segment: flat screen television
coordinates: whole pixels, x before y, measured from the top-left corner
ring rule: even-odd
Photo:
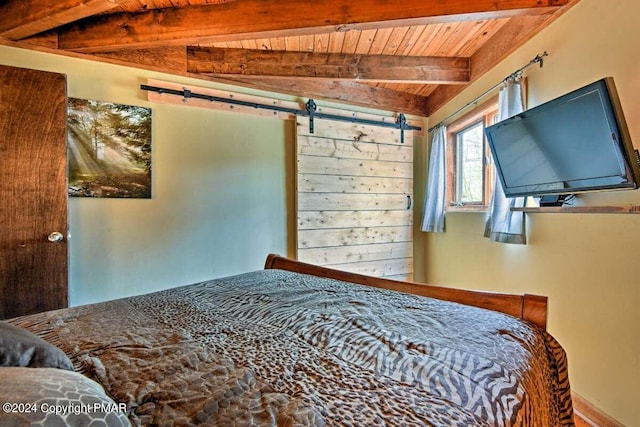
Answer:
[[[591,191],[638,188],[640,173],[638,153],[633,147],[613,80],[609,77],[600,80],[488,127],[485,131],[506,197],[528,196],[563,195]]]

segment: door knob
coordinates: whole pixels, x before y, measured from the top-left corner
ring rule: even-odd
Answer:
[[[62,233],[58,232],[52,232],[48,237],[48,241],[55,243],[58,243],[63,241],[64,237]]]

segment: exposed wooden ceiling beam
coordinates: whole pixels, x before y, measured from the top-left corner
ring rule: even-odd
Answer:
[[[314,80],[309,79],[294,80],[286,78],[274,79],[276,78],[262,79],[239,77],[215,80],[232,84],[240,84],[262,90],[282,93],[309,98],[320,99],[401,113],[412,114],[424,117],[428,116],[427,105],[427,97],[415,95],[386,88],[370,86],[370,85],[346,81]]]
[[[225,76],[307,78],[319,79],[414,83],[429,84],[463,84],[469,82],[469,58],[445,57],[421,57],[382,55],[371,55],[260,50],[254,49],[234,49],[192,46],[187,48],[187,71],[191,73]]]
[[[141,68],[159,71],[261,90],[288,94],[303,97],[327,100],[409,114],[427,116],[426,104],[427,98],[384,88],[380,88],[358,83],[323,80],[298,80],[294,81],[288,78],[273,78],[267,79],[239,77],[215,77],[194,74],[186,72],[186,49],[177,47],[125,50],[95,54],[88,57],[98,60]]]
[[[189,73],[186,72],[186,51],[185,47],[173,46],[175,47],[163,47],[148,49],[140,49],[122,50],[111,52],[104,52],[88,55],[81,55],[89,59],[133,67],[163,72],[170,74],[185,76]]]
[[[114,8],[127,0],[32,0],[28,1],[20,0],[8,0],[0,3],[0,37],[12,40],[19,40],[105,11]]]
[[[379,28],[383,26],[414,25],[465,20],[498,18],[525,15],[551,13],[570,0],[443,0],[435,1],[413,0],[392,1],[386,0],[277,0],[244,0],[219,4],[155,10],[139,13],[122,13],[94,17],[88,25],[75,25],[59,33],[59,48],[84,52],[112,51],[123,48],[144,48],[162,45],[183,45],[268,37],[280,37],[357,29]]]

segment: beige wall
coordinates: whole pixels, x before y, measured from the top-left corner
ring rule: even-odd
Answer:
[[[639,386],[640,378],[640,215],[562,214],[527,214],[528,246],[516,246],[493,243],[483,238],[483,215],[476,213],[448,213],[446,219],[446,233],[428,234],[425,240],[425,268],[427,282],[444,285],[500,291],[537,293],[549,296],[549,331],[563,344],[568,354],[573,389],[610,415],[626,425],[640,425]],[[636,0],[583,0],[572,9],[428,120],[430,124],[435,123],[545,50],[549,52],[542,69],[528,69],[529,107],[534,106],[606,76],[614,77],[636,149],[640,147],[640,55],[637,44],[640,39],[640,3]],[[581,196],[581,203],[596,205],[640,204],[640,190]]]
[[[68,74],[68,96],[151,107],[153,111],[153,198],[149,200],[73,198],[69,199],[70,259],[70,303],[75,305],[132,295],[261,268],[269,251],[287,255],[289,228],[287,188],[293,185],[291,158],[287,154],[294,141],[294,122],[190,107],[155,104],[145,101],[146,94],[138,88],[148,77],[193,84],[205,84],[199,81],[177,78],[150,72],[0,46],[0,63]]]

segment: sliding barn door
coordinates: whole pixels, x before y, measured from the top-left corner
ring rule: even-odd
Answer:
[[[0,319],[60,308],[67,306],[67,180],[66,157],[66,77],[62,74],[52,73],[0,65]]]
[[[380,277],[411,280],[413,273],[413,242],[412,233],[413,211],[413,140],[411,132],[405,131],[404,144],[400,140],[400,129],[315,119],[313,135],[309,130],[309,118],[297,117],[297,260],[337,269]]]

